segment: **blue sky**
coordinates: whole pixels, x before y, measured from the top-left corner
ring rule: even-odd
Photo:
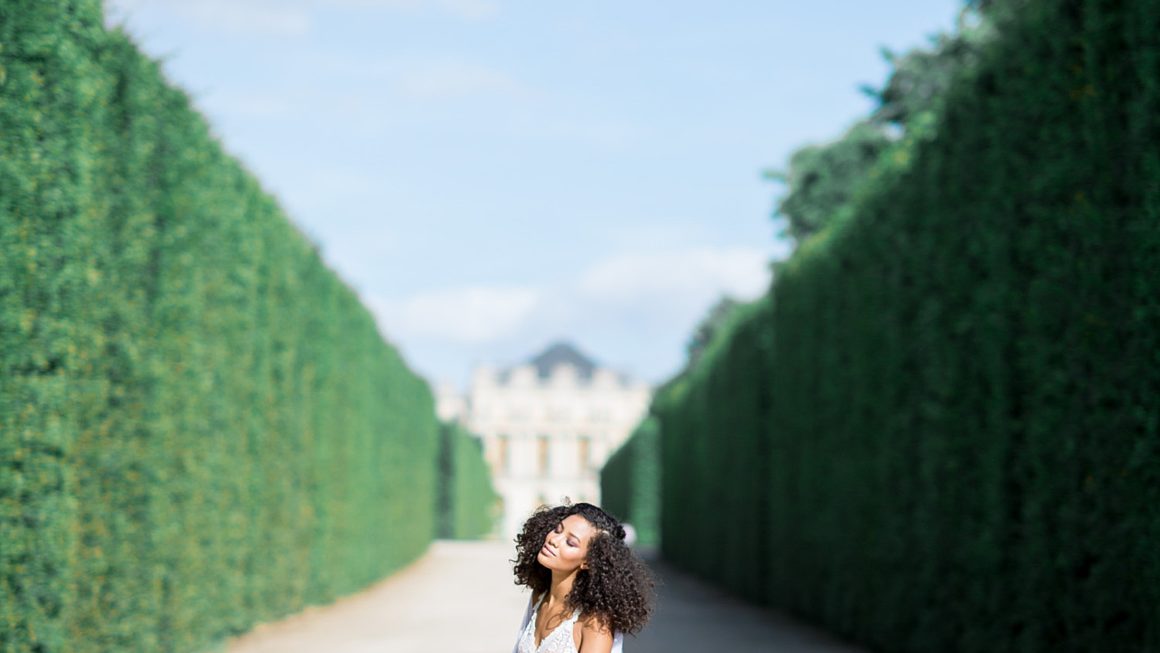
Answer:
[[[752,300],[769,284],[767,261],[787,253],[770,216],[779,189],[761,178],[763,169],[782,167],[794,148],[834,138],[872,107],[857,86],[882,83],[887,71],[879,47],[903,50],[925,44],[927,35],[953,26],[959,0],[644,2],[508,0],[108,0],[108,23],[124,25],[148,54],[162,59],[169,78],[188,91],[224,143],[282,203],[291,219],[321,247],[324,258],[375,313],[381,329],[416,371],[434,382],[464,383],[475,364],[505,365],[525,359],[555,340],[570,339],[602,363],[654,383],[679,370],[688,334],[721,294]]]

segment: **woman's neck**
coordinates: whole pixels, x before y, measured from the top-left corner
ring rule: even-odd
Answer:
[[[571,592],[575,579],[577,571],[573,571],[565,575],[558,572],[553,571],[546,601],[552,605],[558,605],[563,603],[567,595]]]

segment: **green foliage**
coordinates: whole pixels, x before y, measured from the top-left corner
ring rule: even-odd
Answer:
[[[799,244],[828,226],[836,216],[850,205],[859,188],[884,151],[890,146],[891,140],[882,128],[872,123],[864,122],[857,124],[839,139],[826,145],[804,147],[796,151],[791,158],[788,171],[767,173],[767,177],[783,182],[788,191],[778,204],[777,214],[785,220],[785,234]]]
[[[859,192],[848,216],[804,243],[780,271],[770,297],[744,316],[689,374],[676,380],[653,402],[662,438],[662,548],[666,558],[749,597],[802,614],[876,651],[1160,651],[1160,555],[1160,358],[1160,1],[1086,2],[1047,1],[996,4],[997,36],[951,85],[941,109],[888,153],[872,188]]]
[[[863,188],[878,181],[875,173],[884,155],[893,150],[894,132],[913,137],[918,131],[929,135],[934,118],[941,110],[954,79],[975,68],[983,50],[995,35],[993,14],[998,15],[987,3],[973,3],[963,8],[954,32],[936,34],[928,48],[917,48],[900,55],[885,49],[882,54],[893,69],[882,90],[864,86],[863,91],[875,98],[879,105],[869,118],[856,124],[838,139],[828,144],[804,146],[791,155],[788,170],[767,172],[767,178],[784,184],[786,191],[777,206],[776,217],[785,223],[783,234],[799,244],[849,214]]]
[[[476,539],[490,534],[494,531],[499,515],[499,496],[493,488],[490,472],[484,459],[481,441],[454,423],[441,423],[439,468],[440,477],[437,512],[437,537],[449,539]]]
[[[716,580],[735,593],[755,601],[765,601],[769,539],[766,505],[770,458],[765,434],[768,426],[769,364],[771,304],[767,298],[739,307],[708,348],[698,365],[659,391],[652,407],[660,428],[661,490],[661,544],[665,557],[706,578]],[[680,533],[680,537],[666,537],[665,533]]]
[[[600,473],[601,493],[603,507],[618,518],[631,524],[636,529],[638,546],[652,547],[659,544],[660,475],[659,426],[654,418],[648,417],[638,425],[628,440],[607,460]]]
[[[740,306],[740,302],[728,296],[723,296],[712,306],[707,314],[696,327],[686,346],[687,359],[686,368],[696,365],[699,359],[711,342],[720,332],[724,324],[728,321],[735,310]]]
[[[874,123],[895,125],[905,130],[923,115],[939,113],[955,78],[974,68],[978,63],[981,53],[995,34],[994,26],[983,6],[968,4],[960,14],[955,32],[940,32],[932,38],[929,48],[916,48],[901,55],[884,48],[882,55],[892,67],[890,76],[882,89],[862,88],[880,104],[869,119]]]
[[[253,625],[355,591],[419,555],[433,534],[438,432],[429,390],[378,335],[373,319],[248,173],[224,152],[189,102],[123,35],[104,31],[99,1],[5,1],[0,31],[0,402],[0,652],[200,651]]]

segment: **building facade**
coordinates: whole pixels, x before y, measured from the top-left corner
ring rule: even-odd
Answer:
[[[628,437],[647,412],[652,393],[651,387],[598,365],[569,344],[555,344],[525,364],[502,370],[485,367],[476,368],[466,396],[442,388],[438,394],[438,411],[443,420],[457,420],[482,440],[484,453],[503,503],[502,536],[513,537],[533,510],[543,504],[555,505],[565,499],[599,503],[599,470],[607,459]]]

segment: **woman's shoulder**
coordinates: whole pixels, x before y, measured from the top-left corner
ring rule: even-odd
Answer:
[[[616,638],[608,620],[598,615],[581,615],[577,621],[576,626],[580,631],[576,640],[582,643],[585,650],[606,650],[615,652]]]
[[[585,634],[606,634],[610,637],[614,634],[609,617],[603,614],[590,613],[579,615],[577,622],[582,628]]]

